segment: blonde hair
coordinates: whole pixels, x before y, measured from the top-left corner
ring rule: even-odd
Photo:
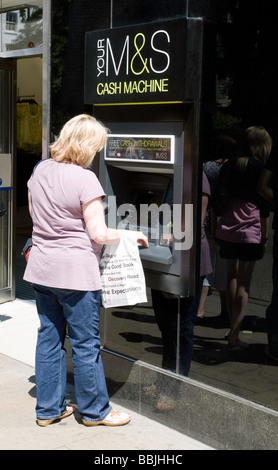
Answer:
[[[241,157],[237,161],[237,165],[239,169],[245,169],[247,165],[250,158],[257,159],[261,161],[265,164],[267,161],[271,151],[272,145],[272,139],[270,135],[263,126],[252,126],[247,128],[245,132],[245,137],[246,155]]]
[[[106,145],[108,129],[101,123],[92,116],[85,114],[75,116],[64,125],[56,142],[52,143],[50,146],[51,158],[57,161],[74,163],[86,169],[89,166],[93,160],[97,152],[101,150]]]
[[[271,137],[264,127],[260,126],[253,126],[246,129],[246,138],[249,145],[250,153],[253,158],[256,158],[266,163],[271,151],[272,145],[272,139]]]

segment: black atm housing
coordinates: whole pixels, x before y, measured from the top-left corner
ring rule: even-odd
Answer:
[[[186,132],[186,123],[182,121],[172,122],[105,122],[113,135],[154,135],[159,136],[174,135],[174,161],[167,163],[120,159],[111,161],[105,158],[105,150],[101,154],[99,162],[99,177],[107,196],[115,196],[117,210],[123,204],[132,204],[137,210],[138,215],[140,203],[150,205],[153,201],[159,206],[164,203],[171,205],[176,204],[182,206],[181,217],[185,214],[185,203],[189,212],[186,230],[187,234],[194,234],[193,212],[190,218],[192,208],[191,165],[188,160],[191,156],[185,151],[193,146],[189,136]],[[148,235],[150,248],[140,248],[140,254],[148,287],[181,296],[187,296],[195,292],[195,267],[192,263],[192,249],[176,249],[176,240],[174,239],[171,245],[160,245],[160,238],[152,238],[149,222],[148,227],[144,226],[137,219],[137,225],[129,225],[130,230],[140,228]],[[162,226],[165,222],[161,211],[157,222]],[[123,217],[117,215],[115,219],[118,227]],[[179,220],[182,229],[184,220]]]

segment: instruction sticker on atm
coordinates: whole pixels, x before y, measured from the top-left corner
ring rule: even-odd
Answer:
[[[120,160],[129,161],[131,160],[138,161],[162,163],[174,163],[174,135],[131,135],[109,134],[105,150],[105,160],[111,160],[115,161]]]

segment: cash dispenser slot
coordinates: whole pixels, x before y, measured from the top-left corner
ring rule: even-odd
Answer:
[[[168,265],[171,265],[173,261],[172,253],[169,247],[165,247],[157,245],[151,244],[149,244],[149,247],[140,249],[140,256],[142,260]]]

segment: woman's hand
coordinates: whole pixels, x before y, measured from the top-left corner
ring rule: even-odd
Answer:
[[[120,232],[122,232],[124,236],[126,236],[144,247],[148,247],[149,245],[147,236],[141,231],[125,230],[120,230]]]
[[[149,246],[148,239],[143,233],[144,232],[139,231],[135,233],[137,233],[137,243],[145,247],[148,247]]]

